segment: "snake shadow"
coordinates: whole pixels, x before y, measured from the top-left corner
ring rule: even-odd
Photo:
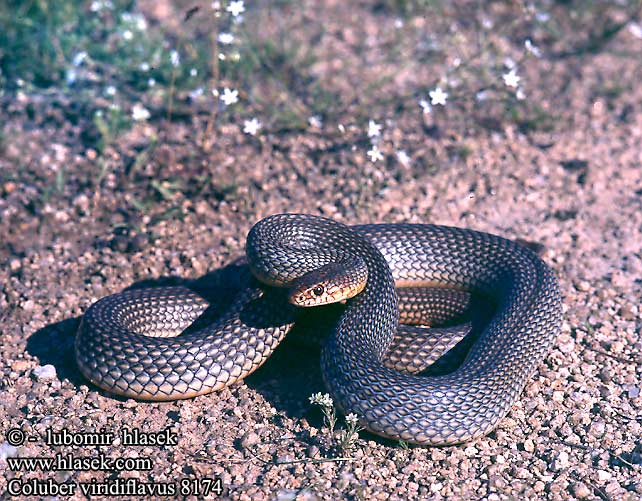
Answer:
[[[90,386],[95,390],[118,400],[125,400],[125,398],[109,393],[91,384],[82,374],[78,368],[75,358],[74,345],[76,334],[82,317],[78,316],[47,325],[33,333],[27,340],[26,352],[39,359],[41,365],[51,364],[55,367],[58,379],[62,380],[67,379],[76,387],[84,384]],[[123,290],[130,290],[150,287],[171,286],[184,286],[198,293],[210,302],[210,306],[196,322],[201,324],[210,319],[220,316],[230,304],[242,285],[241,278],[248,273],[247,267],[241,261],[237,260],[196,280],[173,276],[161,277],[157,279],[147,279],[135,282]]]

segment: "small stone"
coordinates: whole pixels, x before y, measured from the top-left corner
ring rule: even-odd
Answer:
[[[0,446],[0,460],[5,460],[9,457],[13,457],[17,455],[17,451],[16,447],[12,445],[7,442],[3,442]]]
[[[248,431],[240,438],[239,445],[244,448],[247,448],[256,444],[260,441],[259,435],[253,431]]]
[[[473,446],[469,446],[464,449],[464,452],[467,457],[475,457],[478,453],[479,452],[478,449]]]
[[[612,474],[610,472],[603,470],[599,470],[598,469],[597,474],[598,481],[602,483],[606,482],[612,478]]]
[[[626,320],[635,320],[637,317],[637,307],[634,306],[629,304],[626,304],[621,307],[619,315]]]
[[[558,471],[566,468],[569,464],[569,455],[566,451],[561,451],[558,455],[553,462],[552,466],[553,470]]]
[[[580,499],[587,498],[591,496],[591,490],[588,486],[580,482],[578,482],[571,485],[572,492],[576,497]]]
[[[89,209],[90,203],[90,201],[88,197],[84,194],[80,194],[74,199],[73,203],[80,213],[87,213]]]
[[[557,344],[560,350],[561,351],[566,354],[571,353],[575,350],[575,342],[572,337],[568,334],[561,334],[558,338]]]
[[[535,448],[533,440],[529,439],[526,439],[523,444],[524,450],[528,452],[533,452]]]
[[[315,501],[320,498],[312,491],[309,489],[304,489],[306,488],[302,489],[296,494],[295,501]]]
[[[582,280],[575,284],[576,289],[579,291],[583,292],[587,292],[591,289],[591,285],[588,281]]]
[[[600,380],[605,383],[611,382],[612,378],[612,373],[611,369],[607,367],[603,367],[600,371],[599,376]]]
[[[54,366],[50,364],[45,364],[47,365],[37,367],[32,370],[32,374],[37,381],[44,381],[51,380],[56,378],[56,370]]]
[[[589,429],[589,434],[593,436],[598,438],[603,436],[606,430],[606,424],[602,421],[593,421],[590,426]]]
[[[15,191],[17,187],[16,183],[11,181],[7,181],[9,182],[4,183],[3,188],[4,194],[8,195]]]
[[[610,347],[610,351],[614,353],[622,353],[625,347],[625,344],[621,341],[617,341],[613,342]]]
[[[24,310],[28,312],[32,311],[34,308],[35,304],[33,300],[29,299],[28,300],[22,303],[21,305],[23,309]]]
[[[12,367],[14,371],[19,372],[24,372],[28,369],[31,364],[32,363],[28,361],[23,359],[19,359],[14,362]]]
[[[283,454],[285,455],[278,456],[276,459],[276,463],[279,464],[291,463],[293,459],[291,455],[287,454]]]
[[[275,500],[280,501],[293,501],[295,500],[297,495],[297,491],[293,489],[279,489],[276,494]]]
[[[611,496],[611,498],[615,499],[622,489],[618,482],[617,481],[613,481],[609,483],[604,487],[604,489],[605,493],[610,496]],[[623,499],[620,496],[619,499]]]

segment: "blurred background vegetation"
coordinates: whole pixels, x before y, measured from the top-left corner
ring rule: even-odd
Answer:
[[[382,121],[409,113],[411,126],[436,139],[444,129],[464,137],[478,130],[500,131],[508,123],[523,132],[550,131],[560,125],[554,110],[567,105],[564,88],[591,63],[591,58],[607,49],[624,58],[638,56],[625,48],[609,49],[609,44],[623,29],[642,40],[640,21],[641,0],[553,0],[505,2],[408,0],[376,0],[355,3],[215,0],[4,0],[0,5],[0,108],[29,119],[48,114],[37,107],[56,105],[65,120],[82,130],[70,148],[98,156],[99,172],[89,182],[99,185],[108,173],[123,170],[128,178],[148,161],[160,135],[174,122],[189,124],[196,148],[205,155],[215,142],[217,129],[232,122],[247,134],[269,136],[277,143],[286,133],[311,132],[335,143],[326,151],[361,150],[377,162],[380,144],[363,129],[373,118]],[[144,134],[146,146],[135,145],[131,162],[124,168],[109,151],[137,123],[153,125]],[[169,200],[177,188],[174,179],[148,182],[148,192]],[[615,97],[626,91],[617,81],[605,81],[596,94]],[[430,106],[435,89],[447,92],[448,106]],[[567,65],[566,77],[547,80],[551,65]],[[54,185],[46,187],[47,196],[65,186],[65,171],[59,170]],[[469,151],[463,142],[451,148],[453,158],[465,158]],[[17,174],[5,171],[2,178],[13,180]],[[231,191],[226,187],[217,187],[215,193]],[[369,22],[359,23],[359,16],[367,16]],[[311,157],[323,153],[312,149]]]

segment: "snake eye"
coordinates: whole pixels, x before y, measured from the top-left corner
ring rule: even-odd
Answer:
[[[321,285],[316,285],[318,286],[314,287],[312,291],[315,296],[321,296],[324,292],[325,290],[323,286]]]

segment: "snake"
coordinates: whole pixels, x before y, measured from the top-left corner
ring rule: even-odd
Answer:
[[[469,442],[494,430],[518,399],[524,387],[553,346],[562,321],[562,300],[557,279],[549,266],[534,252],[512,240],[474,230],[429,224],[373,224],[350,226],[328,218],[304,214],[276,214],[262,219],[251,228],[246,241],[246,266],[239,281],[239,291],[211,323],[207,314],[212,302],[200,292],[185,286],[132,289],[106,297],[91,305],[81,319],[75,342],[76,359],[82,374],[96,385],[112,393],[144,400],[170,400],[188,398],[222,389],[254,372],[268,358],[306,308],[338,301],[343,306],[324,342],[320,361],[323,381],[335,405],[345,414],[356,414],[360,425],[372,433],[391,439],[430,447]],[[490,319],[483,326],[458,367],[435,376],[424,370],[435,340],[432,330],[419,327],[409,334],[420,341],[408,363],[399,351],[417,342],[394,342],[404,327],[399,323],[418,289],[438,292],[413,301],[422,318],[421,310],[457,310],[468,294],[485,298],[495,306]],[[440,354],[452,347],[453,341],[437,348]],[[443,298],[429,308],[430,297]],[[390,363],[392,351],[398,356]]]

